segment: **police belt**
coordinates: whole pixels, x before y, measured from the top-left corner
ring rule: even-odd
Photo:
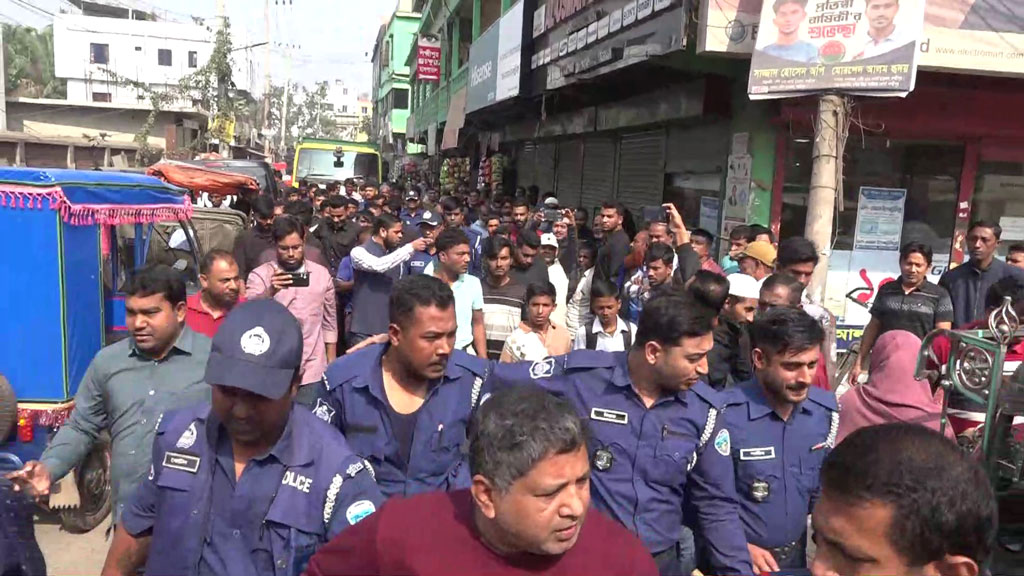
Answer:
[[[801,553],[804,549],[802,545],[802,538],[782,546],[768,549],[777,562],[783,563],[787,560],[792,559],[793,555]]]

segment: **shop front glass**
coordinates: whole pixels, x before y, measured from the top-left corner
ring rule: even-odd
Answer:
[[[1005,258],[1008,248],[1012,245],[1024,242],[1024,162],[992,162],[983,160],[979,163],[978,176],[972,204],[971,221],[983,220],[1000,224],[1003,230],[1001,238],[1002,242],[999,249],[999,258]]]
[[[840,327],[840,349],[859,338],[861,329],[870,319],[869,308],[879,286],[899,276],[898,250],[900,246],[911,241],[922,242],[932,247],[934,255],[929,279],[935,283],[948,266],[956,213],[955,209],[964,154],[963,145],[902,141],[862,136],[853,127],[846,147],[842,198],[837,209],[825,304],[836,316]],[[806,222],[813,144],[809,136],[795,136],[789,143],[780,232],[782,238],[803,235]]]

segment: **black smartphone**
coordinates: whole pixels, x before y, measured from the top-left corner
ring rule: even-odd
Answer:
[[[667,209],[662,206],[658,205],[656,206],[644,206],[642,209],[642,217],[645,222],[668,222]]]
[[[545,208],[543,211],[543,220],[550,222],[556,222],[562,220],[562,211],[558,209]]]
[[[292,281],[291,287],[309,287],[310,283],[309,272],[292,272],[290,274]]]

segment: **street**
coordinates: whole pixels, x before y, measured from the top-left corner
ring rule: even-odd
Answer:
[[[36,516],[36,537],[46,561],[48,574],[56,576],[89,575],[98,575],[101,571],[109,543],[105,536],[110,523],[109,518],[93,531],[86,534],[71,534],[61,530],[59,520],[55,514],[42,513]]]

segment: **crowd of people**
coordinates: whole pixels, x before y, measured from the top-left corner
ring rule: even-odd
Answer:
[[[969,326],[1008,297],[1024,311],[1024,272],[995,258],[1001,229],[981,221],[969,230],[970,261],[933,284],[927,280],[931,248],[911,242],[900,253],[900,278],[879,290],[858,362],[868,379],[836,399],[834,316],[804,296],[820,255],[805,237],[778,238],[765,226],[738,226],[728,236],[728,255],[713,258],[714,234],[689,227],[672,203],[638,227],[624,205],[607,201],[593,216],[534,189],[492,197],[467,189],[445,197],[426,187],[345,183],[290,188],[282,200],[263,195],[250,200],[252,227],[238,237],[233,252],[210,250],[200,264],[200,292],[189,296],[177,271],[157,264],[135,272],[126,290],[128,338],[100,351],[80,387],[73,412],[40,459],[9,477],[41,501],[105,431],[111,435],[115,531],[103,574],[383,574],[755,574],[980,574],[990,555],[995,531],[995,500],[981,467],[938,432],[943,392],[912,376],[922,337],[933,328]],[[963,421],[976,423],[977,407],[963,405]],[[817,551],[808,563],[808,533],[813,530]]]

